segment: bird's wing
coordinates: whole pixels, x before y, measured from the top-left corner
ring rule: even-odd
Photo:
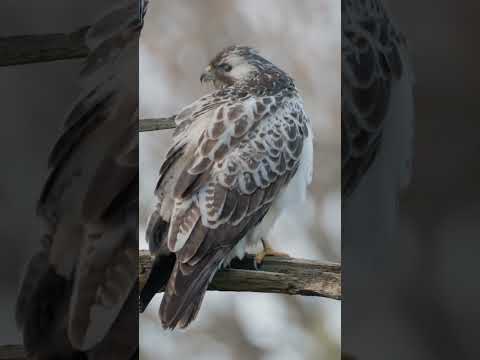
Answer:
[[[347,196],[351,194],[375,159],[381,142],[385,119],[391,98],[392,82],[401,78],[405,72],[405,68],[401,53],[405,45],[405,40],[390,21],[382,5],[376,0],[359,3],[351,0],[342,0],[342,131],[342,194]]]
[[[98,169],[105,169],[105,159],[109,153],[111,158],[117,157],[120,144],[119,138],[123,140],[131,126],[137,126],[138,119],[137,88],[135,83],[138,79],[136,65],[140,19],[138,12],[138,2],[130,0],[127,5],[108,14],[89,29],[87,35],[87,43],[90,47],[90,53],[85,62],[81,74],[81,80],[84,90],[66,117],[64,132],[54,147],[49,158],[50,175],[45,185],[38,203],[38,213],[48,219],[59,220],[56,215],[61,210],[65,210],[61,200],[70,196],[68,191],[77,185],[76,191],[79,195],[78,203],[83,203],[86,192],[92,189],[90,179],[96,176]],[[89,198],[85,207],[90,208],[98,207],[94,211],[95,215],[85,214],[87,218],[95,216],[109,205],[110,199],[101,196],[112,196],[116,191],[96,192],[96,205],[91,204],[93,198]],[[116,159],[112,167],[113,172],[110,177],[122,184],[131,181],[121,174],[125,164],[118,166],[120,159]]]
[[[167,234],[162,237],[169,251],[176,253],[177,260],[160,309],[162,321],[165,327],[186,326],[195,316],[211,276],[240,239],[261,220],[282,188],[294,174],[299,164],[304,138],[308,132],[308,120],[304,114],[301,104],[291,100],[272,97],[259,98],[253,97],[236,98],[222,90],[198,109],[198,104],[187,108],[179,120],[174,144],[162,169],[157,191],[162,203],[169,202],[170,209],[159,214],[169,224]],[[150,233],[150,240],[155,238],[155,233]]]
[[[231,91],[226,90],[222,90],[204,96],[193,103],[183,108],[175,117],[175,122],[176,126],[173,135],[173,144],[168,151],[165,159],[161,166],[159,173],[159,177],[155,191],[158,201],[157,210],[154,211],[150,217],[146,231],[146,239],[149,245],[149,249],[152,254],[169,253],[165,240],[166,234],[164,230],[168,225],[172,212],[174,201],[173,191],[180,172],[187,165],[188,157],[187,150],[193,147],[192,143],[196,143],[200,140],[193,138],[203,132],[202,127],[204,122],[209,120],[219,106],[231,106]]]

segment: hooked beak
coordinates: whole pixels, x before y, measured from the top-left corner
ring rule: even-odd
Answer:
[[[214,77],[213,69],[211,65],[209,65],[202,74],[200,78],[200,82],[203,83],[215,80],[215,75]]]

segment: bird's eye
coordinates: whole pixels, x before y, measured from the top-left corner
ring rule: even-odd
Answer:
[[[220,65],[220,67],[223,71],[228,72],[230,72],[232,70],[232,66],[230,64],[224,63]]]

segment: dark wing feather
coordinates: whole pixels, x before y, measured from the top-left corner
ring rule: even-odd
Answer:
[[[118,76],[118,72],[125,74],[135,66],[138,50],[138,38],[140,30],[140,20],[137,1],[128,1],[126,7],[122,7],[116,12],[117,16],[108,16],[101,21],[98,26],[92,28],[88,42],[93,46],[97,45],[88,59],[82,73],[87,82],[103,79],[102,85],[114,89],[114,102],[105,113],[104,123],[98,123],[94,133],[90,135],[92,141],[103,143],[105,147],[97,153],[93,168],[82,203],[80,216],[87,225],[73,284],[68,331],[70,339],[75,346],[80,349],[100,352],[100,348],[107,349],[107,343],[122,336],[110,332],[116,330],[115,323],[129,323],[129,321],[118,317],[126,314],[122,309],[129,304],[137,281],[138,255],[138,91],[131,83],[137,79],[136,71],[129,76]],[[131,343],[128,348],[121,352],[115,349],[110,349],[113,358],[129,358],[136,349],[136,344]],[[100,35],[107,34],[115,34],[103,41]],[[124,19],[119,23],[110,21],[119,18]],[[103,91],[97,95],[103,97]]]
[[[131,135],[137,133],[138,125],[138,113],[134,112],[131,116],[130,124],[127,123],[123,130],[118,128],[118,137],[114,139],[104,158],[99,165],[98,169],[92,179],[83,204],[83,216],[86,222],[97,222],[101,220],[114,203],[119,204],[123,194],[128,193],[132,186],[138,190],[138,138]],[[123,198],[124,202],[129,200]],[[130,194],[128,197],[133,198]]]
[[[389,21],[382,5],[377,1],[366,2],[369,6],[349,0],[342,0],[342,129],[342,193],[345,197],[351,194],[373,162],[380,146],[384,121],[389,105],[392,82],[400,78],[404,72],[400,51],[405,41]]]

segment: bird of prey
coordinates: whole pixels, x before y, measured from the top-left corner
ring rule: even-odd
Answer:
[[[203,82],[211,82],[216,90],[182,109],[175,118],[176,128],[173,135],[173,143],[160,170],[160,176],[155,192],[159,202],[148,220],[146,235],[150,251],[156,256],[152,271],[141,295],[141,308],[145,308],[159,288],[166,285],[159,312],[163,328],[187,327],[195,319],[210,281],[219,268],[227,265],[234,257],[243,258],[247,246],[263,242],[264,250],[257,254],[256,260],[260,263],[265,255],[278,255],[268,243],[269,231],[283,210],[294,203],[305,199],[307,186],[312,180],[313,154],[312,129],[300,95],[292,78],[253,49],[245,46],[230,46],[218,53],[209,64],[199,79]]]
[[[64,132],[54,147],[49,159],[50,173],[38,203],[38,213],[45,221],[47,230],[43,237],[42,248],[28,263],[17,301],[16,310],[17,322],[22,331],[25,348],[29,356],[36,359],[131,359],[138,351],[138,291],[136,286],[138,269],[138,74],[138,40],[146,4],[140,7],[137,0],[128,0],[103,17],[87,31],[86,40],[90,53],[84,62],[80,77],[84,91],[66,117]]]

